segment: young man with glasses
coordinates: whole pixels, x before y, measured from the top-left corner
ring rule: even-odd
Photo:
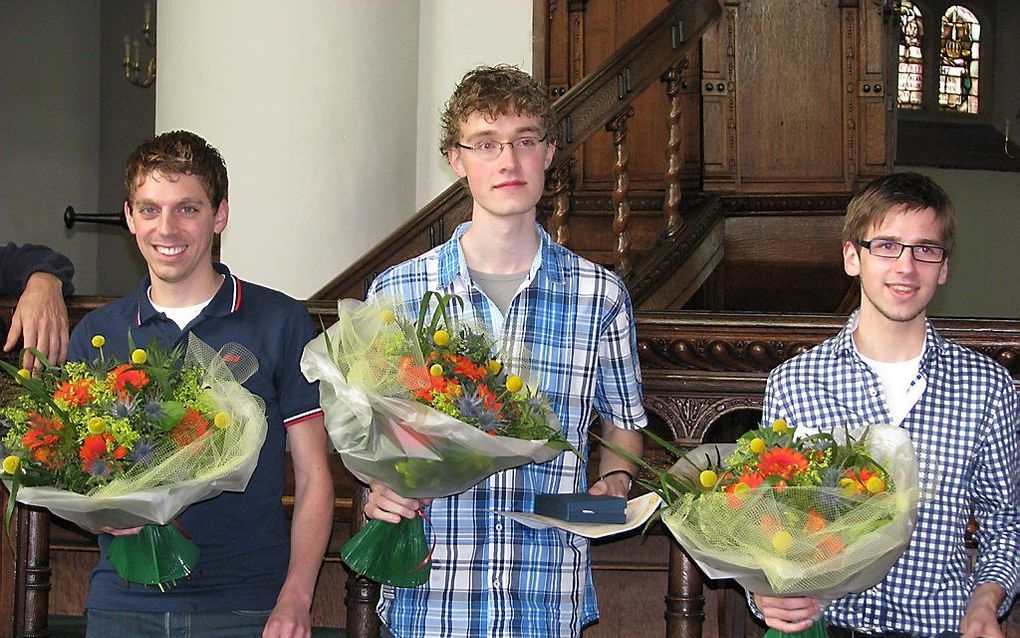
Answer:
[[[946,281],[956,226],[956,210],[946,193],[926,176],[900,172],[875,180],[850,202],[842,236],[845,271],[861,280],[861,305],[838,335],[779,367],[768,378],[763,416],[766,423],[780,416],[803,431],[831,430],[836,427],[888,423],[907,429],[917,449],[923,483],[935,491],[920,506],[918,520],[908,548],[881,583],[867,591],[842,597],[823,609],[817,600],[805,597],[779,598],[754,594],[752,603],[770,626],[786,632],[804,631],[823,610],[834,637],[862,634],[932,636],[960,631],[964,638],[1002,638],[997,618],[1006,612],[1018,590],[1020,575],[1020,456],[1018,440],[1020,421],[1017,393],[1008,372],[989,358],[942,338],[924,314],[938,286]],[[970,516],[976,518],[979,556],[971,568],[964,537]]]
[[[597,412],[603,422],[602,437],[639,455],[643,446],[639,429],[645,426],[631,304],[620,278],[556,244],[536,222],[536,206],[544,190],[545,173],[555,153],[554,118],[544,87],[513,66],[480,67],[466,74],[446,106],[441,150],[458,176],[464,179],[473,199],[471,222],[458,227],[448,242],[377,277],[370,292],[409,305],[414,313],[426,289],[459,295],[465,305],[452,305],[455,314],[483,323],[506,351],[529,354],[533,378],[556,412],[568,440],[587,458],[589,424]],[[596,482],[588,487],[586,463],[570,452],[542,465],[531,464],[495,474],[464,493],[426,503],[402,497],[384,485],[372,485],[365,515],[394,523],[425,508],[430,536],[435,542],[430,582],[413,589],[384,587],[379,608],[384,636],[413,637],[529,637],[576,636],[598,617],[587,539],[556,529],[534,530],[493,513],[500,510],[531,511],[536,494],[583,492],[626,496],[637,467],[603,448]]]

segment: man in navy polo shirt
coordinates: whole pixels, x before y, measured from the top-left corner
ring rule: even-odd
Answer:
[[[243,385],[265,401],[269,430],[255,471],[244,493],[226,493],[188,507],[176,521],[203,551],[191,577],[168,591],[122,582],[105,555],[112,535],[138,531],[104,529],[100,537],[101,561],[93,572],[89,596],[87,637],[94,638],[114,636],[303,637],[310,636],[310,607],[316,578],[331,530],[333,494],[327,463],[327,443],[316,385],[307,383],[298,369],[303,346],[316,334],[308,313],[298,302],[276,291],[242,281],[211,259],[212,238],[227,226],[227,172],[220,153],[199,136],[179,130],[147,140],[131,155],[125,173],[125,216],[150,273],[133,294],[88,314],[71,334],[70,358],[88,361],[96,356],[90,340],[98,333],[106,338],[106,351],[126,360],[129,332],[137,345],[158,341],[166,347],[185,342],[191,332],[215,349],[235,341],[255,354],[259,371]],[[284,489],[284,453],[288,442],[293,460],[296,491],[292,525],[288,526],[281,502]]]

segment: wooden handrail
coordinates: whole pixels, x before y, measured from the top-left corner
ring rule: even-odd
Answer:
[[[609,59],[555,102],[554,109],[557,115],[558,142],[556,155],[550,168],[551,172],[570,161],[574,151],[634,101],[644,90],[657,81],[697,45],[702,34],[722,14],[718,0],[676,0],[663,9],[648,25],[630,39]],[[355,263],[310,297],[315,301],[348,297],[363,297],[368,283],[383,269],[415,255],[445,240],[456,224],[470,217],[471,198],[459,182],[452,185]],[[428,245],[423,239],[429,237]]]

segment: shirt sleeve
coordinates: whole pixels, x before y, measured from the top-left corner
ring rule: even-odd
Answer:
[[[1005,588],[1006,596],[999,613],[1005,614],[1019,589],[1018,578],[1020,571],[1020,476],[1015,469],[1020,466],[1020,410],[1017,393],[1011,381],[1007,379],[1003,382],[1001,391],[989,410],[985,441],[979,453],[973,479],[974,515],[979,527],[975,537],[979,550],[979,556],[973,571],[974,586],[991,581]]]
[[[602,418],[623,429],[634,430],[647,426],[647,418],[644,408],[634,319],[629,294],[621,284],[616,297],[608,302],[608,310],[598,347],[598,368],[594,406]]]
[[[305,345],[317,336],[310,316],[305,308],[295,301],[286,322],[286,327],[280,362],[277,369],[276,382],[280,406],[284,427],[287,428],[322,414],[319,404],[318,382],[309,383],[300,371],[300,361]]]
[[[72,278],[74,273],[74,267],[71,261],[65,256],[41,245],[25,244],[18,246],[13,243],[9,243],[0,250],[0,294],[9,295],[22,293],[29,278],[37,272],[49,273],[60,279],[63,285],[62,292],[65,296],[73,294]]]
[[[81,320],[80,320],[71,332],[68,349],[68,361],[89,362],[96,358],[98,351],[91,344],[92,335],[90,327],[91,321],[88,314]]]

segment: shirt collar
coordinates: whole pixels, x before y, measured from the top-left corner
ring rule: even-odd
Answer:
[[[946,351],[947,341],[937,333],[931,320],[926,317],[925,322],[926,337],[921,358],[921,367],[923,368]],[[860,309],[856,309],[851,315],[841,331],[834,339],[833,350],[834,356],[848,356],[856,351],[852,336],[857,327]]]
[[[241,308],[242,298],[242,281],[232,274],[226,265],[214,262],[212,266],[217,273],[223,275],[224,280],[211,301],[202,312],[202,316],[224,316],[236,312]],[[142,281],[138,295],[138,307],[136,317],[136,326],[140,326],[159,314],[152,305],[148,293],[151,283],[151,275],[146,275]]]
[[[469,272],[459,240],[470,227],[472,222],[464,222],[456,228],[451,239],[439,248],[438,285],[443,289],[448,288],[456,277],[460,276],[466,281],[470,280]],[[542,227],[536,223],[536,230],[540,239],[540,246],[529,271],[528,280],[532,282],[539,272],[543,272],[553,283],[562,284],[565,280],[562,263],[556,254],[564,249],[557,245]]]

